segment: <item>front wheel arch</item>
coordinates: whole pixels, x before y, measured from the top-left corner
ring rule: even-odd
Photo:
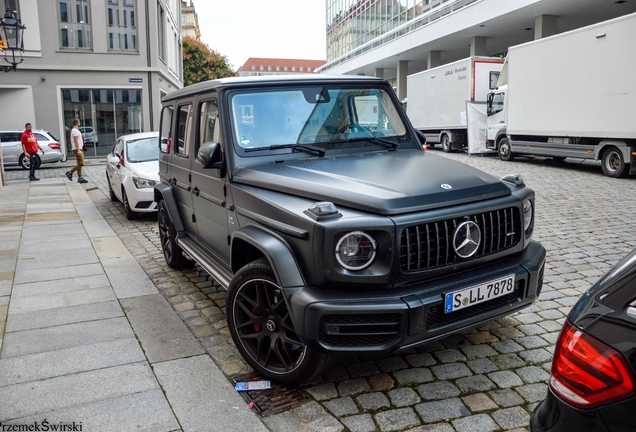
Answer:
[[[250,258],[257,258],[261,256],[268,260],[277,279],[283,288],[305,286],[305,282],[296,260],[290,248],[283,240],[269,232],[261,229],[255,226],[249,225],[233,233],[232,238],[231,266],[234,273],[238,272],[243,266],[250,262]]]

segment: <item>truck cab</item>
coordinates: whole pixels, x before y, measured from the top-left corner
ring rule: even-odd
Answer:
[[[500,140],[505,139],[504,144],[508,142],[506,134],[507,106],[507,85],[504,85],[491,92],[487,96],[487,138],[486,147],[499,152]],[[503,150],[510,152],[508,143],[508,147]]]

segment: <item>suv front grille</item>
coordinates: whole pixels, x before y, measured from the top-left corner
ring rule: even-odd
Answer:
[[[450,265],[463,261],[478,258],[511,248],[518,244],[521,238],[522,230],[520,214],[517,207],[508,208],[407,227],[402,233],[400,244],[400,267],[403,272],[414,272],[428,270]],[[468,219],[475,222],[481,230],[481,243],[476,253],[472,257],[465,259],[460,258],[453,249],[454,235],[457,226]]]
[[[365,347],[383,345],[397,338],[399,334],[401,318],[401,314],[368,314],[360,315],[352,314],[350,315],[327,315],[322,317],[320,323],[320,341],[330,346],[349,347]]]

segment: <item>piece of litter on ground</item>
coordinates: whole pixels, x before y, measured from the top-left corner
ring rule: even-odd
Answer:
[[[235,386],[236,391],[240,392],[245,391],[265,390],[271,388],[271,381],[251,381],[249,382],[237,382]]]

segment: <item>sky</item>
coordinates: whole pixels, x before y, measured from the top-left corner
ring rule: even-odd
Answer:
[[[320,60],[326,60],[326,0],[193,0],[201,32],[201,40],[218,53],[227,57],[235,71],[251,57]]]

